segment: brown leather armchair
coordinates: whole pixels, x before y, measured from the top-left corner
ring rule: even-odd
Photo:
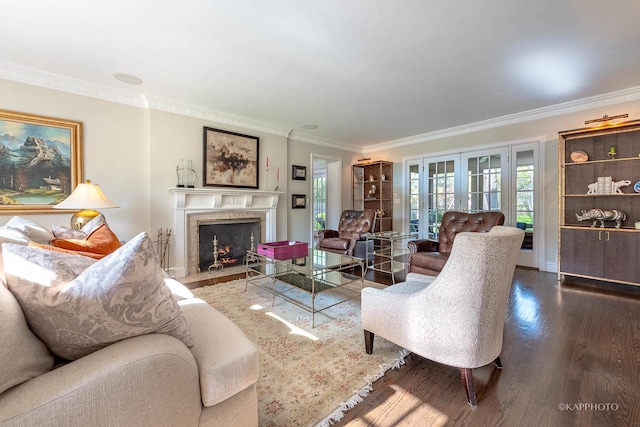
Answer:
[[[427,239],[413,240],[408,242],[409,256],[406,263],[406,272],[435,276],[439,274],[447,261],[451,251],[456,234],[460,232],[487,232],[494,226],[504,224],[504,213],[497,211],[486,211],[475,213],[448,211],[443,216],[440,228],[438,241]]]
[[[321,250],[353,256],[365,259],[367,254],[366,247],[366,234],[374,230],[376,218],[376,211],[367,209],[365,210],[346,210],[342,212],[339,223],[338,230],[322,230],[318,232],[319,238],[316,248]],[[372,246],[369,252],[373,252]],[[372,245],[373,241],[368,242]]]

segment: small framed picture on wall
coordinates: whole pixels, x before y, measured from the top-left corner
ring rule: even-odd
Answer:
[[[292,165],[292,179],[297,180],[306,180],[306,166]]]
[[[306,195],[302,194],[292,194],[292,208],[295,209],[302,209],[306,208]]]

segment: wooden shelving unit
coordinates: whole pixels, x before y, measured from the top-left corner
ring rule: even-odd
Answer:
[[[375,162],[361,163],[352,165],[353,195],[353,209],[357,210],[368,209],[372,209],[378,212],[375,229],[374,232],[391,231],[393,227],[392,219],[393,215],[393,163],[384,161],[373,161]]]
[[[640,181],[640,120],[616,125],[559,132],[559,208],[558,277],[560,281],[566,275],[636,285],[640,285],[640,270],[637,266],[637,260],[640,253],[640,229],[635,228],[636,221],[640,220],[640,193],[634,191],[634,185]],[[612,212],[624,212],[626,216],[618,229],[614,220],[606,220],[604,228],[599,221],[593,227],[593,220],[580,221],[577,216],[593,209]],[[597,193],[589,192],[589,184],[597,184],[599,178],[610,178],[610,182],[630,181],[630,185],[620,187],[618,193],[601,185]],[[587,160],[580,159],[576,154],[586,154]]]

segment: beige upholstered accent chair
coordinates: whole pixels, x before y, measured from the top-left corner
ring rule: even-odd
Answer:
[[[405,281],[383,289],[365,288],[362,292],[362,325],[365,337],[365,349],[368,354],[372,354],[374,335],[378,335],[403,347],[416,354],[439,363],[459,368],[469,404],[475,408],[477,402],[471,370],[494,362],[501,369],[499,356],[502,348],[504,320],[516,263],[516,259],[524,237],[524,231],[514,227],[496,226],[486,233],[464,232],[457,235],[449,258],[440,274],[435,277],[410,272]]]

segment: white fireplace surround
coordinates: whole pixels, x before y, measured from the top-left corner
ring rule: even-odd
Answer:
[[[197,226],[202,223],[210,223],[220,220],[255,218],[260,218],[261,226],[261,241],[273,241],[276,237],[276,212],[279,196],[285,192],[244,189],[208,188],[171,188],[170,191],[174,193],[174,228],[173,232],[175,244],[174,255],[174,275],[179,278],[196,273],[198,259],[192,259],[197,256]]]

